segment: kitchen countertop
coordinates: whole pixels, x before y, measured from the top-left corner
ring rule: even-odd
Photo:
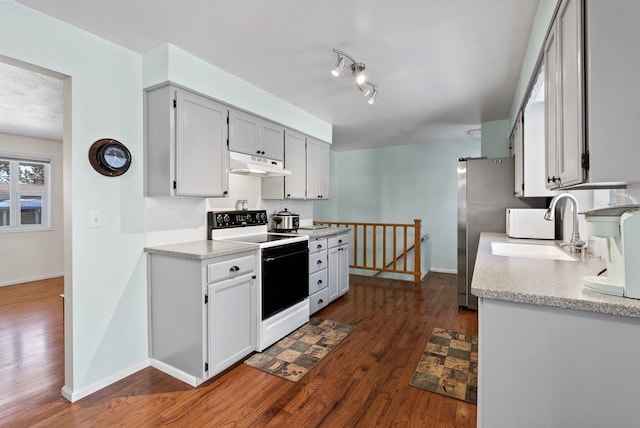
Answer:
[[[315,230],[309,229],[298,229],[298,234],[303,235],[308,235],[310,239],[320,238],[325,237],[337,235],[347,233],[352,229],[348,227],[326,227],[328,228],[316,229]]]
[[[258,245],[256,244],[225,241],[202,240],[189,242],[149,247],[145,247],[144,251],[150,254],[157,254],[183,258],[201,260],[239,253],[250,251],[257,249]]]
[[[640,300],[607,295],[586,289],[582,282],[582,277],[595,275],[606,267],[606,262],[600,258],[592,257],[580,258],[576,256],[577,261],[567,261],[520,257],[509,257],[492,255],[491,242],[509,242],[548,245],[554,245],[554,241],[509,238],[503,233],[481,233],[471,290],[473,295],[483,298],[577,310],[630,317],[640,317]]]

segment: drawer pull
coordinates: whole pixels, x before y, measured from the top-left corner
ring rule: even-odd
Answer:
[[[322,304],[323,303],[323,299],[319,299],[318,302],[318,304]]]
[[[319,249],[323,247],[321,246],[323,245],[319,244],[317,245],[317,249]]]
[[[318,260],[317,263],[318,265],[322,263],[322,260]]]
[[[340,244],[343,242],[342,239],[339,239],[338,242]]]
[[[234,265],[235,266],[233,266],[228,270],[233,273],[234,272],[236,272],[240,270],[240,268],[239,267]]]
[[[317,281],[317,283],[318,285],[323,283],[323,282],[321,279]]]

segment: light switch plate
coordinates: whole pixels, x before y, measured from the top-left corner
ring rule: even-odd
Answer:
[[[90,212],[90,220],[89,224],[90,228],[100,228],[101,226],[101,211],[97,209],[91,209]]]

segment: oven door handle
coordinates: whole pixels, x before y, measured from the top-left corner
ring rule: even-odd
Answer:
[[[308,249],[304,249],[306,250],[299,251],[278,256],[272,257],[263,258],[263,262],[271,262],[279,260],[285,258],[297,255],[302,254],[308,253]]]

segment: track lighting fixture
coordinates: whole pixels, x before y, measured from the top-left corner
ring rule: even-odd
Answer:
[[[344,67],[347,59],[351,61],[351,66],[352,76],[355,80],[357,89],[362,92],[363,96],[368,97],[367,103],[374,104],[378,93],[377,85],[368,82],[364,73],[366,66],[364,63],[357,62],[354,58],[344,52],[334,49],[333,50],[337,55],[337,64],[335,68],[331,70],[331,74],[336,77],[339,77]]]

